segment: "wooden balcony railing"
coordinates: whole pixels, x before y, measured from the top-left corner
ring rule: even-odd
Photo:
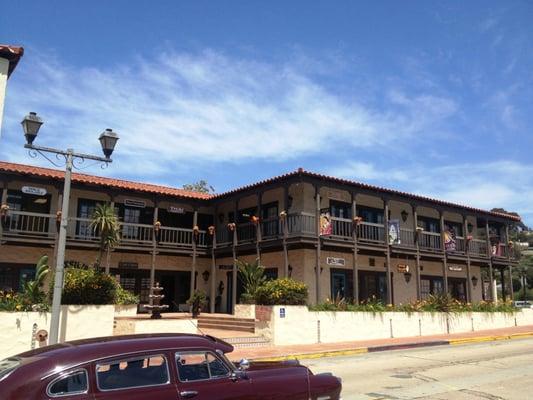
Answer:
[[[385,243],[385,228],[383,224],[372,223],[366,222],[361,222],[357,227],[358,233],[358,238],[360,241]]]
[[[420,240],[419,244],[420,248],[433,251],[442,249],[441,244],[441,234],[439,233],[427,232],[422,232],[419,236]]]
[[[40,238],[54,238],[56,231],[55,223],[56,219],[56,216],[51,214],[45,214],[17,211],[10,211],[5,218],[3,228],[3,235],[8,236],[20,236]]]
[[[308,213],[296,213],[287,215],[285,222],[287,224],[288,234],[292,236],[295,236],[299,234],[308,235],[316,235],[316,218],[314,214]]]
[[[352,237],[353,233],[353,223],[351,219],[346,219],[333,217],[331,218],[332,228],[332,236],[346,238]]]
[[[400,228],[400,246],[409,247],[415,247],[415,238],[414,231],[411,229],[404,228]]]
[[[257,226],[252,222],[245,222],[247,223],[242,223],[237,225],[237,237],[239,242],[251,242],[256,240],[257,232]]]
[[[469,243],[469,253],[475,256],[487,257],[487,242],[484,240],[476,239],[472,239]]]
[[[261,231],[262,239],[266,239],[273,238],[277,237],[283,233],[279,218],[277,217],[265,219],[261,222]]]

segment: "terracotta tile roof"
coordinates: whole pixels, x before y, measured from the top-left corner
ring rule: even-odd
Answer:
[[[204,200],[209,199],[211,195],[174,188],[151,184],[135,182],[78,173],[73,173],[72,177],[72,181],[76,183],[80,183],[119,189],[131,190],[134,191],[187,198]],[[0,172],[5,172],[51,179],[56,180],[64,180],[64,172],[58,170],[27,165],[4,162],[0,161]]]
[[[4,58],[9,60],[8,77],[9,77],[16,67],[20,59],[24,53],[24,49],[21,47],[12,46],[0,44],[0,58]]]
[[[485,210],[463,205],[405,192],[367,184],[359,182],[325,175],[304,170],[303,168],[299,168],[298,170],[254,183],[216,195],[212,198],[222,198],[240,192],[256,188],[260,186],[293,177],[298,176],[305,176],[356,187],[377,191],[386,194],[392,194],[410,199],[414,199],[445,206],[456,208],[460,210],[466,210],[502,218],[509,219],[515,221],[521,221],[520,216]]]

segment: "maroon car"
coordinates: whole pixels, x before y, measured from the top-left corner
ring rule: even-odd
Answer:
[[[171,400],[183,399],[212,400],[276,399],[305,400],[340,399],[341,380],[329,374],[315,374],[297,362],[255,362],[250,364],[244,359],[238,366],[230,362],[224,354],[232,351],[234,346],[210,336],[175,334],[157,334],[99,338],[68,342],[34,350],[0,361],[0,399],[5,400],[51,399],[55,398],[83,400],[125,399],[132,400],[144,399]]]

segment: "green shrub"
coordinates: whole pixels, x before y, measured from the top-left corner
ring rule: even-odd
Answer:
[[[256,304],[263,305],[306,305],[308,294],[308,290],[306,285],[300,282],[287,278],[283,279],[279,279],[268,281],[262,286],[257,289],[255,296]]]
[[[78,305],[85,304],[92,304],[96,305],[107,304],[115,304],[116,293],[118,284],[114,278],[108,274],[100,272],[93,268],[82,269],[80,268],[65,268],[64,287],[62,294],[62,304],[74,304]]]
[[[0,291],[0,311],[27,311],[31,310],[31,304],[26,304],[23,298],[20,293],[15,293],[12,291]]]
[[[134,305],[139,304],[139,297],[130,291],[123,289],[118,283],[117,285],[115,295],[115,299],[114,304],[121,305]]]

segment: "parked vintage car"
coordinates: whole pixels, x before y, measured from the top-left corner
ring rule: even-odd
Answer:
[[[74,341],[40,348],[0,361],[0,399],[7,400],[51,399],[55,398],[83,400],[125,399],[132,400],[148,399],[167,400],[185,399],[206,400],[252,400],[271,399],[312,400],[340,399],[341,380],[329,374],[315,374],[297,362],[248,362],[243,359],[239,365],[231,363],[225,354],[234,350],[232,345],[210,336],[178,334],[120,336]]]

